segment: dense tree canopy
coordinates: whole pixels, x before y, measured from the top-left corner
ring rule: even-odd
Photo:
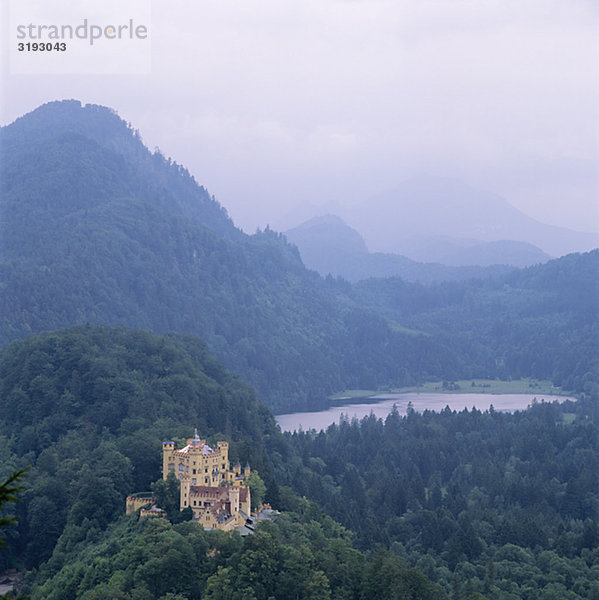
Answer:
[[[341,598],[370,599],[387,587],[390,598],[440,598],[443,592],[396,554],[385,552],[376,556],[394,575],[388,582],[374,584],[371,559],[351,547],[350,535],[312,503],[298,498],[289,487],[280,490],[276,480],[292,457],[293,451],[275,426],[271,412],[259,403],[253,390],[229,372],[207,352],[205,344],[190,336],[157,336],[141,331],[82,326],[29,338],[9,345],[0,357],[0,449],[3,471],[27,464],[32,465],[18,524],[6,528],[11,551],[0,554],[0,568],[16,565],[30,569],[24,586],[33,599],[148,598],[152,599],[235,598]],[[185,517],[178,510],[178,482],[160,480],[161,440],[187,437],[195,424],[211,443],[223,438],[230,442],[230,458],[250,461],[255,473],[249,484],[258,495],[287,511],[273,523],[261,525],[254,536],[244,541],[238,534],[205,533],[196,523],[182,523]],[[175,526],[166,521],[138,523],[135,516],[124,517],[126,494],[151,488]]]
[[[514,415],[492,411],[391,414],[384,423],[371,416],[361,422],[344,420],[321,433],[307,432],[283,436],[251,388],[230,373],[208,353],[205,344],[190,336],[157,336],[141,331],[84,326],[40,335],[9,345],[0,356],[0,477],[26,465],[32,465],[23,504],[18,507],[19,523],[5,529],[11,549],[0,554],[0,568],[17,564],[33,570],[28,585],[35,597],[93,598],[109,589],[116,597],[137,598],[135,588],[153,585],[149,598],[162,598],[166,592],[192,599],[200,588],[212,599],[226,589],[245,589],[240,565],[272,561],[274,577],[251,588],[257,598],[268,598],[286,577],[306,577],[298,597],[356,598],[405,597],[404,583],[418,597],[461,598],[477,592],[488,598],[593,598],[599,546],[597,432],[593,417],[596,397],[561,405],[540,402]],[[150,585],[150,569],[167,569],[168,555],[149,546],[141,556],[136,549],[146,530],[132,524],[126,548],[114,540],[107,546],[123,559],[132,552],[131,566],[123,569],[118,562],[104,562],[102,546],[122,512],[126,494],[153,488],[168,506],[168,486],[151,484],[160,478],[161,440],[188,437],[196,425],[212,444],[221,437],[231,442],[231,459],[249,460],[260,476],[254,484],[275,507],[328,527],[318,547],[330,545],[334,556],[315,558],[315,546],[303,558],[294,533],[284,528],[293,515],[285,516],[260,537],[266,548],[225,535],[228,551],[206,571],[194,572],[165,592],[158,578]],[[347,526],[343,551],[332,539],[341,534],[326,513]],[[348,568],[357,577],[352,584],[336,570]],[[204,534],[198,531],[188,541],[194,549]],[[179,519],[174,501],[168,515],[176,523]],[[348,542],[349,530],[355,532],[356,552]],[[313,501],[301,500],[290,490]]]
[[[77,551],[64,555],[56,554],[42,570],[42,576],[29,586],[32,600],[87,600],[112,598],[126,600],[141,598],[161,600],[327,600],[335,599],[360,600],[436,600],[444,597],[441,589],[398,556],[386,551],[379,551],[369,558],[352,548],[347,532],[323,515],[311,503],[298,501],[296,507],[299,512],[287,512],[274,521],[261,524],[254,535],[242,539],[237,533],[205,532],[194,523],[184,523],[173,526],[163,519],[138,522],[132,517],[123,517],[93,541],[87,540],[76,544]]]
[[[134,491],[146,491],[161,473],[161,442],[166,439],[182,439],[192,436],[194,426],[213,443],[216,438],[230,440],[230,459],[249,461],[269,485],[272,480],[271,465],[266,449],[280,437],[271,413],[259,402],[254,391],[225,369],[198,338],[170,336],[157,337],[140,331],[83,326],[12,343],[0,357],[0,433],[1,477],[24,465],[32,465],[18,529],[19,537],[11,549],[31,567],[49,558],[65,526],[79,527],[83,536],[89,529],[101,529],[123,511],[125,496]],[[11,555],[3,555],[2,560],[9,561]]]
[[[416,413],[412,410],[404,417],[393,411],[384,422],[372,416],[331,426],[324,432],[300,432],[287,436],[302,459],[288,475],[297,492],[315,500],[327,512],[356,533],[357,546],[365,549],[387,545],[419,567],[456,599],[468,596],[468,590],[494,598],[599,598],[596,576],[599,564],[599,431],[593,420],[597,397],[584,402],[559,404],[540,402],[514,414],[475,410]]]

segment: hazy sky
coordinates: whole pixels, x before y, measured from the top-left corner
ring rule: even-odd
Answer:
[[[2,121],[4,125],[42,103],[63,97],[110,106],[139,129],[146,144],[185,165],[225,206],[237,224],[250,232],[269,223],[280,230],[340,204],[364,202],[413,175],[428,174],[453,177],[498,193],[527,214],[545,222],[583,230],[599,230],[599,2],[588,0],[168,0],[152,1],[148,21],[152,60],[150,74],[116,74],[126,52],[103,74],[88,72],[82,58],[81,73],[50,74],[50,67],[38,74],[15,74],[9,55],[17,43],[9,0],[3,2]],[[64,21],[94,16],[94,8],[111,6],[104,1],[18,0],[21,10],[43,6]],[[129,18],[122,10],[111,8],[104,22]]]

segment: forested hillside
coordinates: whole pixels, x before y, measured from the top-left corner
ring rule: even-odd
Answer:
[[[107,108],[65,101],[46,104],[0,131],[0,345],[36,332],[85,323],[134,327],[158,332],[187,332],[200,336],[225,364],[255,386],[266,403],[277,413],[326,406],[328,395],[349,388],[376,389],[380,387],[411,385],[429,379],[535,376],[550,379],[570,390],[583,391],[597,381],[597,367],[592,350],[597,333],[597,252],[572,256],[486,281],[447,282],[428,285],[408,284],[399,279],[370,280],[354,285],[339,279],[323,278],[305,268],[295,247],[271,229],[248,236],[236,228],[221,206],[183,167],[145,148],[138,133]]]
[[[254,391],[209,354],[205,344],[193,336],[156,336],[143,331],[81,326],[15,341],[0,354],[0,480],[19,468],[31,465],[22,504],[16,505],[19,523],[4,530],[11,550],[0,553],[0,570],[12,565],[27,568],[26,589],[33,599],[87,600],[103,598],[174,600],[200,598],[334,598],[354,600],[452,598],[574,600],[599,598],[596,576],[599,563],[599,454],[595,391],[575,403],[549,404],[539,401],[528,410],[512,414],[476,411],[392,414],[383,423],[371,416],[361,422],[344,420],[324,431],[281,435],[269,410],[261,405]],[[233,534],[205,532],[187,523],[139,523],[124,514],[124,497],[133,491],[147,491],[160,476],[162,440],[188,437],[196,426],[212,445],[219,439],[229,440],[231,460],[249,461],[266,485],[264,498],[285,514],[246,541]]]
[[[19,505],[20,520],[11,543],[13,551],[27,567],[35,567],[49,558],[58,540],[66,530],[71,537],[85,539],[90,531],[100,532],[124,510],[124,498],[131,492],[150,490],[150,484],[161,476],[161,442],[166,439],[190,437],[195,426],[212,443],[215,437],[231,440],[231,460],[249,460],[276,495],[266,445],[280,437],[271,414],[258,400],[254,390],[229,372],[209,354],[204,343],[193,337],[156,337],[145,332],[84,326],[42,335],[9,345],[0,358],[0,478],[19,468],[31,465],[24,505]],[[5,553],[1,559],[6,562],[11,557]]]
[[[588,394],[599,390],[599,249],[588,253],[569,255],[544,264],[515,271],[500,278],[465,282],[448,282],[428,285],[410,284],[396,278],[362,281],[354,287],[356,300],[403,326],[426,332],[452,346],[459,354],[466,367],[462,372],[464,378],[475,377],[477,372],[487,372],[492,376],[515,379],[526,376],[552,380],[555,385]]]
[[[124,517],[93,540],[82,541],[62,562],[52,560],[44,570],[44,575],[30,588],[31,600],[107,600],[127,600],[141,598],[161,600],[328,600],[333,599],[378,600],[382,598],[402,600],[442,600],[443,591],[397,555],[381,550],[368,557],[352,548],[348,533],[318,510],[313,504],[299,501],[295,512],[287,512],[272,522],[263,523],[254,535],[243,539],[235,532],[204,531],[195,524],[187,522],[173,526],[162,519],[137,523],[134,517]]]
[[[24,587],[32,599],[57,600],[93,599],[156,600],[301,598],[306,599],[346,598],[368,600],[382,597],[416,599],[443,598],[443,591],[394,553],[381,551],[369,557],[352,548],[350,535],[312,503],[296,497],[288,486],[279,488],[276,478],[286,471],[294,451],[275,426],[273,415],[258,400],[254,391],[215,360],[201,341],[190,336],[156,336],[141,331],[85,326],[40,335],[8,346],[0,356],[0,482],[16,469],[30,466],[22,504],[17,505],[18,524],[2,530],[11,550],[0,552],[0,569],[17,566],[28,570]],[[137,522],[136,515],[125,517],[125,496],[133,491],[147,490],[161,475],[161,440],[187,438],[196,426],[212,445],[221,438],[230,441],[230,460],[247,461],[266,484],[265,499],[287,512],[278,519],[261,527],[255,536],[243,540],[237,533],[206,532],[192,523]]]
[[[254,385],[274,410],[301,408],[323,400],[327,394],[348,387],[374,387],[392,382],[400,384],[407,378],[440,377],[444,368],[455,370],[455,358],[448,348],[428,336],[415,336],[392,330],[383,319],[363,310],[313,272],[304,269],[296,249],[270,230],[249,237],[235,228],[224,210],[182,167],[145,148],[136,133],[106,107],[81,106],[76,100],[46,104],[1,131],[0,262],[0,344],[39,331],[84,323],[122,325],[160,332],[174,331],[195,333],[205,339],[213,352]]]
[[[326,432],[302,432],[287,436],[301,459],[288,474],[297,492],[319,503],[326,512],[357,533],[357,547],[371,549],[383,544],[419,567],[452,598],[510,599],[577,600],[599,598],[599,434],[593,415],[599,398],[595,395],[586,400],[562,405],[537,402],[529,410],[509,414],[474,410],[415,413],[410,410],[405,418],[394,412],[383,422],[374,416],[330,426]]]

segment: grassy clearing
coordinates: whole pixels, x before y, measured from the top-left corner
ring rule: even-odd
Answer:
[[[551,382],[532,379],[526,379],[506,381],[482,379],[456,381],[444,386],[442,381],[428,382],[418,386],[391,389],[369,390],[346,390],[329,397],[334,401],[366,398],[385,393],[408,393],[412,392],[445,393],[510,394],[561,395],[568,395],[567,392],[553,386]]]

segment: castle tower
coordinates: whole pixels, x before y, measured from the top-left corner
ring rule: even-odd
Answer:
[[[231,514],[235,515],[239,512],[240,506],[240,488],[235,486],[230,486],[228,489],[229,493],[230,509]]]
[[[225,464],[225,469],[228,471],[230,467],[228,456],[228,452],[229,446],[228,442],[224,441],[217,441],[217,447],[220,452],[223,459],[223,463]]]
[[[191,484],[191,480],[190,476],[186,474],[179,475],[180,483],[180,510],[189,506],[190,490]]]
[[[174,459],[175,445],[173,441],[164,441],[163,444],[163,466],[162,470],[163,478],[166,480],[169,470],[169,465],[172,465],[170,469],[174,468]]]
[[[206,441],[200,439],[198,433],[197,428],[194,428],[194,437],[191,441],[190,445],[197,446],[201,446]]]

